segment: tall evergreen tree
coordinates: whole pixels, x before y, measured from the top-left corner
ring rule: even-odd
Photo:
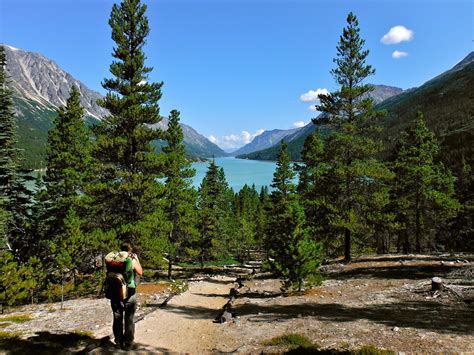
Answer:
[[[8,204],[11,187],[14,181],[16,168],[15,161],[16,151],[15,146],[15,124],[14,119],[13,104],[11,96],[11,92],[6,85],[6,58],[4,46],[0,44],[0,135],[0,223],[0,233],[1,241],[0,245],[3,249],[8,242],[8,227],[10,216],[8,212]]]
[[[258,218],[260,201],[258,192],[256,190],[254,185],[251,187],[245,184],[241,190],[236,195],[236,211],[235,211],[238,224],[238,232],[233,240],[234,248],[237,252],[239,259],[245,261],[250,258],[250,249],[257,247],[257,227],[259,222]]]
[[[452,227],[452,232],[451,236],[445,243],[448,250],[455,250],[474,251],[474,175],[472,165],[468,163],[465,159],[462,159],[461,170],[458,175],[456,183],[456,196],[461,205],[460,211],[454,220],[450,224]]]
[[[332,224],[344,237],[344,254],[346,262],[351,259],[351,245],[354,238],[374,234],[366,217],[369,206],[374,207],[372,202],[385,200],[377,198],[376,182],[381,179],[390,178],[390,173],[384,165],[373,158],[382,148],[382,143],[371,138],[368,134],[374,131],[373,121],[382,114],[375,110],[373,101],[368,95],[373,87],[362,82],[376,71],[365,62],[369,51],[363,50],[364,40],[360,38],[358,21],[354,13],[349,13],[346,26],[337,46],[337,57],[334,61],[337,67],[330,72],[341,89],[327,95],[320,95],[320,104],[316,107],[318,111],[325,113],[325,118],[332,126],[335,132],[327,139],[326,150],[327,160],[330,166],[329,177],[330,186],[322,186],[328,193],[336,198],[330,207]]]
[[[264,244],[267,239],[267,235],[266,234],[268,229],[267,224],[268,217],[268,213],[271,204],[269,191],[267,186],[262,186],[259,195],[259,202],[257,211],[256,224],[257,224],[256,231],[256,244],[259,249],[264,249]]]
[[[199,226],[200,234],[200,239],[198,243],[200,261],[202,262],[224,256],[229,256],[231,252],[229,249],[229,239],[231,236],[229,232],[232,228],[232,220],[233,214],[231,208],[231,204],[233,196],[233,192],[228,186],[223,168],[217,166],[213,159],[209,165],[208,169],[198,191]]]
[[[16,127],[13,102],[12,99],[12,92],[7,87],[7,79],[6,67],[7,61],[4,46],[0,44],[0,206],[3,210],[2,217],[2,222],[4,226],[0,244],[13,251],[15,258],[20,258],[27,259],[27,253],[30,246],[29,230],[32,220],[30,204],[31,206],[32,193],[25,187],[28,179],[27,172],[20,169],[20,152],[15,146],[17,141],[16,134]]]
[[[412,251],[413,244],[410,240],[414,239],[415,251],[419,253],[423,250],[427,243],[428,227],[439,231],[449,218],[453,217],[459,208],[459,203],[454,196],[454,183],[455,179],[450,172],[443,166],[442,162],[436,160],[439,148],[435,135],[426,126],[422,113],[418,112],[414,124],[402,135],[396,152],[397,156],[393,168],[396,174],[393,200],[397,211],[397,216],[401,225],[401,240],[404,252]],[[430,241],[433,248],[434,235]],[[414,238],[409,237],[414,234]]]
[[[321,245],[314,241],[306,224],[305,212],[299,203],[295,190],[296,186],[293,181],[295,174],[291,165],[286,143],[282,141],[279,152],[277,165],[273,178],[271,198],[272,202],[268,217],[268,228],[266,245],[269,251],[269,255],[273,260],[271,265],[275,271],[285,279],[284,286],[285,290],[292,287],[300,291],[304,284],[305,280],[310,284],[317,281],[314,277],[317,273],[317,268],[321,262]]]
[[[93,127],[96,138],[93,155],[97,161],[97,169],[94,182],[89,186],[89,192],[95,199],[96,233],[104,240],[120,240],[129,239],[139,247],[141,243],[147,243],[149,247],[161,248],[162,244],[156,241],[156,236],[160,236],[163,229],[159,224],[163,217],[160,199],[164,193],[163,184],[156,179],[163,176],[163,154],[155,153],[152,141],[163,137],[163,131],[150,127],[160,122],[158,101],[161,97],[162,83],[151,83],[147,77],[153,68],[145,66],[145,55],[143,50],[149,31],[148,19],[145,15],[147,7],[138,0],[124,0],[118,5],[113,5],[109,23],[112,29],[112,37],[116,45],[112,54],[115,59],[110,66],[110,71],[114,78],[104,80],[102,84],[108,95],[97,103],[109,111],[110,115],[104,118],[101,124]],[[149,250],[150,255],[158,255],[161,250]]]
[[[39,196],[43,205],[43,226],[39,226],[45,235],[49,250],[48,254],[51,259],[56,261],[63,260],[62,266],[74,269],[89,261],[84,259],[85,255],[90,254],[87,241],[82,230],[88,208],[84,201],[88,198],[84,194],[86,185],[91,177],[92,162],[91,162],[89,133],[84,122],[84,110],[80,103],[80,93],[76,86],[72,86],[66,106],[59,108],[58,113],[54,121],[54,127],[48,133],[47,158],[47,170],[44,177],[45,189]]]
[[[326,189],[332,184],[329,178],[330,165],[327,161],[325,144],[319,130],[309,135],[305,140],[301,154],[303,164],[295,166],[299,176],[297,190],[305,211],[307,225],[315,236],[320,239],[324,246],[326,255],[333,255],[337,249],[337,242],[334,241],[333,235],[337,232],[331,224],[332,201],[336,197],[330,194],[334,191]]]
[[[14,115],[12,96],[11,91],[7,88],[6,57],[4,46],[0,44],[0,207],[2,208],[1,219],[2,228],[1,241],[2,247],[8,243],[9,239],[9,222],[11,219],[11,215],[8,210],[11,205],[13,187],[15,183],[17,166],[17,160],[18,150],[15,146],[16,140],[16,129]]]
[[[16,128],[14,114],[14,110],[12,98],[12,92],[7,88],[6,57],[4,46],[0,44],[0,129],[0,196],[7,198],[11,195],[12,186],[14,182],[17,168],[18,150],[15,146],[16,142]]]
[[[191,178],[195,175],[195,170],[191,168],[191,163],[186,157],[185,147],[183,143],[183,132],[179,122],[180,122],[179,112],[175,110],[171,111],[166,138],[168,145],[162,148],[166,156],[165,175],[166,179],[165,208],[165,212],[170,223],[170,229],[168,235],[168,278],[171,278],[172,266],[178,256],[182,256],[190,252],[193,242],[197,236],[197,213],[196,209],[197,195],[196,191],[192,186]]]

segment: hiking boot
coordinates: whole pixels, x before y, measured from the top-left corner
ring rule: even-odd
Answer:
[[[114,341],[114,344],[115,348],[119,349],[123,349],[123,342],[119,341]]]
[[[123,345],[122,349],[126,351],[134,350],[136,347],[134,343],[127,343]]]

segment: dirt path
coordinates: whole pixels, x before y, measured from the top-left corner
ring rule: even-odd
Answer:
[[[233,349],[216,349],[216,344],[221,343],[223,339],[219,336],[218,328],[222,326],[212,321],[228,300],[230,290],[234,285],[235,278],[223,277],[214,277],[214,278],[190,284],[188,291],[171,299],[167,306],[150,314],[143,320],[136,324],[136,331],[135,340],[139,351],[151,351],[200,353],[215,350],[228,351]]]
[[[236,287],[235,277],[224,276],[208,277],[203,280],[189,283],[189,290],[171,299],[165,308],[159,308],[167,293],[153,285],[141,285],[136,327],[136,353],[205,353],[232,352],[255,353],[284,352],[286,348],[269,345],[268,340],[288,333],[298,333],[319,344],[320,349],[352,350],[367,345],[404,352],[427,352],[474,353],[474,307],[474,283],[472,262],[456,261],[431,261],[383,260],[355,261],[349,265],[335,264],[325,267],[326,280],[322,286],[299,295],[285,295],[280,292],[281,281],[260,273],[245,281],[232,305],[232,311],[237,316],[230,322],[222,324],[212,322],[228,301],[230,288]],[[40,348],[45,354],[77,351],[93,344],[93,354],[126,354],[107,340],[111,332],[112,316],[108,300],[91,298],[66,301],[63,310],[59,310],[59,304],[47,304],[20,307],[9,315],[30,314],[32,319],[23,323],[9,323],[0,319],[0,330],[4,332],[19,332],[22,337],[0,340],[0,350],[10,350],[16,353],[37,353]],[[433,293],[430,288],[432,276],[440,276],[451,289]]]

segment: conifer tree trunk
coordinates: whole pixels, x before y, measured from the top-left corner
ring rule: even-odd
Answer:
[[[344,232],[344,253],[345,257],[344,258],[345,262],[350,262],[351,258],[351,232],[350,230],[346,228]]]
[[[421,252],[421,235],[420,214],[420,194],[419,189],[416,193],[415,212],[415,224],[416,248],[416,252],[419,253]]]

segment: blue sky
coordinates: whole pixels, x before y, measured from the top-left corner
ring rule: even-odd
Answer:
[[[153,81],[164,81],[163,97],[160,101],[161,114],[166,115],[175,108],[181,111],[182,122],[190,125],[226,149],[241,146],[259,132],[275,128],[286,129],[306,123],[317,114],[308,108],[313,103],[301,101],[301,95],[320,89],[334,90],[336,86],[329,72],[334,66],[332,60],[336,54],[336,46],[349,10],[358,16],[362,35],[370,52],[368,60],[376,69],[376,73],[368,82],[408,88],[417,86],[453,66],[473,49],[473,2],[469,0],[406,0],[402,1],[358,0],[148,0],[148,14],[151,30],[146,48],[147,64],[155,68],[149,77]],[[112,42],[108,20],[113,0],[0,0],[0,41],[25,50],[38,52],[55,61],[65,70],[94,90],[104,93],[100,83],[107,76],[111,59]],[[401,42],[384,45],[381,40],[395,25],[404,27],[393,30],[386,42]],[[395,50],[399,52],[399,58],[393,58]]]

